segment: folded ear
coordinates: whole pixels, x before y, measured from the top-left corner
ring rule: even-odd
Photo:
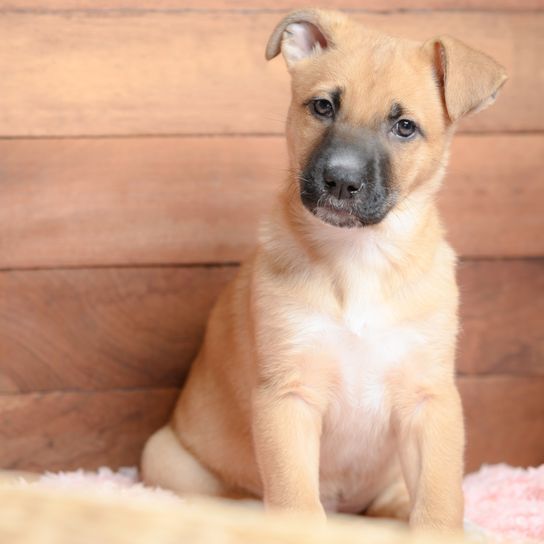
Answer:
[[[506,81],[507,76],[504,68],[489,56],[472,48],[449,36],[443,36],[427,41],[424,46],[430,50],[435,66],[437,78],[443,90],[445,104],[449,118],[454,121],[469,113],[479,111],[493,103],[499,90]]]
[[[269,60],[278,55],[281,51],[289,67],[304,58],[314,55],[318,55],[330,45],[330,41],[322,27],[318,10],[298,10],[290,13],[276,26],[269,39],[266,48],[266,59]]]

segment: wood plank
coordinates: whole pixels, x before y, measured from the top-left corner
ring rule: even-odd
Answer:
[[[531,374],[544,376],[544,260],[528,260],[524,261],[490,261],[460,262],[458,274],[461,295],[461,330],[458,353],[458,368],[463,373]]]
[[[541,234],[544,227],[544,170],[541,165],[544,154],[544,135],[510,137],[504,136],[483,139],[458,136],[453,144],[451,160],[444,185],[439,196],[439,203],[448,232],[448,238],[459,253],[464,256],[540,256],[544,254],[544,240]]]
[[[0,51],[1,95],[0,136],[256,133],[282,133],[288,100],[287,75],[281,60],[266,63],[263,58],[264,44],[279,18],[277,13],[213,12],[176,11],[164,12],[151,10],[136,13],[111,10],[78,14],[71,12],[2,12],[0,20],[3,47]],[[540,107],[544,75],[538,53],[544,49],[543,12],[455,12],[402,12],[391,15],[374,13],[356,14],[356,18],[375,28],[397,35],[420,39],[443,33],[460,36],[468,43],[493,55],[506,66],[511,78],[496,106],[472,118],[462,128],[468,131],[528,131],[544,129],[544,110]]]
[[[181,268],[58,270],[0,273],[0,392],[14,393],[63,389],[76,390],[100,390],[119,388],[179,386],[198,348],[207,316],[218,293],[236,271],[235,267],[210,268],[194,267],[187,269]],[[544,312],[544,260],[465,262],[458,272],[462,295],[462,332],[459,345],[458,368],[462,374],[484,374],[495,373],[544,376],[544,337],[542,323]]]
[[[72,270],[0,274],[0,392],[37,391],[61,389],[84,390],[157,386],[177,386],[181,383],[188,365],[198,349],[208,311],[223,286],[236,271],[233,267],[221,268],[114,269]]]
[[[463,401],[467,431],[466,472],[477,470],[482,463],[495,463],[504,462],[516,466],[537,466],[544,463],[544,378],[491,376],[487,377],[459,378],[459,386]]]
[[[54,470],[68,470],[80,468],[97,468],[103,465],[118,467],[137,464],[142,447],[147,437],[167,420],[177,396],[177,389],[148,389],[135,391],[79,392],[55,392],[44,394],[14,395],[0,396],[0,468],[35,471]]]
[[[153,10],[158,11],[232,11],[242,10],[246,12],[273,11],[287,11],[293,9],[293,3],[289,0],[278,0],[274,2],[270,0],[99,0],[48,0],[40,2],[35,0],[0,0],[0,11],[73,11],[77,12],[102,10],[137,11]],[[417,10],[435,10],[439,11],[460,10],[493,11],[513,11],[540,10],[544,8],[543,0],[391,0],[385,4],[380,0],[367,0],[363,6],[359,0],[330,0],[327,4],[327,9],[336,9],[354,11],[368,11],[387,12]],[[315,2],[308,0],[298,0],[296,8],[315,7]]]
[[[278,139],[194,139],[38,141],[31,142],[9,141],[0,142],[0,200],[11,204],[0,212],[0,268],[130,263],[192,263],[236,261],[247,254],[254,243],[258,220],[268,207],[273,193],[286,173],[284,143]],[[277,162],[271,154],[279,154]]]
[[[287,160],[284,139],[276,137],[35,140],[0,141],[0,201],[10,203],[0,211],[0,269],[128,264],[230,262],[244,258],[254,245],[258,222],[266,213],[286,173]],[[441,194],[440,203],[451,242],[462,256],[538,256],[544,254],[543,228],[544,172],[540,164],[544,151],[544,135],[484,136],[460,135],[454,141],[450,168]]]
[[[233,11],[238,10],[253,12],[264,10],[269,11],[287,11],[293,9],[293,2],[288,0],[135,0],[6,0],[0,0],[0,11],[22,10],[45,11],[68,10],[72,11],[121,10],[146,10],[163,11],[196,10],[200,11],[219,10]],[[386,3],[381,0],[366,0],[363,5],[360,0],[328,0],[326,9],[340,9],[354,11],[369,11],[388,12],[400,10],[463,10],[496,11],[500,10],[515,11],[544,9],[543,0],[390,0]],[[296,8],[312,7],[316,5],[313,0],[297,0]]]
[[[68,392],[0,396],[0,467],[18,470],[67,470],[79,468],[93,469],[103,465],[114,467],[137,464],[143,443],[147,436],[167,419],[177,394],[177,389],[151,389],[134,391],[113,391],[82,393]],[[537,465],[544,462],[544,448],[542,442],[544,431],[544,378],[477,377],[460,379],[459,384],[464,401],[468,441],[466,470],[476,470],[483,463],[505,462],[515,465]]]

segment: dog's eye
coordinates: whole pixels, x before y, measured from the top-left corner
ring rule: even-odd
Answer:
[[[409,138],[415,134],[417,130],[417,126],[415,122],[407,119],[400,119],[394,126],[392,130],[394,134],[402,138]]]
[[[334,115],[334,106],[329,100],[325,99],[316,99],[311,102],[311,109],[314,114],[319,117],[326,118],[332,118]]]

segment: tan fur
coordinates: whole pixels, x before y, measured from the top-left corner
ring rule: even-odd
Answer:
[[[268,59],[283,51],[292,77],[292,101],[286,126],[291,172],[272,215],[262,228],[256,251],[218,301],[210,317],[202,349],[195,360],[169,426],[150,439],[143,454],[142,471],[147,481],[183,492],[197,492],[194,476],[185,475],[187,467],[198,465],[202,493],[262,496],[267,507],[309,511],[323,516],[324,509],[408,518],[413,525],[455,529],[461,526],[463,503],[461,486],[464,439],[462,410],[454,379],[454,353],[458,326],[454,252],[446,242],[434,200],[444,173],[454,120],[490,101],[505,80],[504,71],[493,60],[450,38],[438,38],[423,44],[389,37],[369,30],[337,12],[309,10],[291,13],[275,30],[266,49]],[[390,142],[393,181],[398,195],[397,204],[379,224],[357,228],[338,228],[325,223],[304,209],[300,199],[297,179],[311,151],[323,135],[323,126],[312,117],[304,104],[318,93],[335,86],[343,87],[342,124],[375,128],[398,99],[425,131],[425,137],[407,144]],[[322,37],[310,53],[300,59],[293,22]]]

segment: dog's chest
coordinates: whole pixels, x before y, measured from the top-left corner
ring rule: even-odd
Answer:
[[[333,351],[336,369],[340,384],[339,395],[351,405],[358,408],[361,404],[376,406],[381,403],[382,391],[386,377],[394,368],[407,363],[411,352],[424,343],[424,336],[422,332],[422,324],[414,320],[399,317],[398,305],[375,294],[369,289],[361,289],[350,296],[339,317],[331,320],[330,326],[323,333],[327,345],[326,349]]]
[[[410,353],[424,340],[415,325],[397,321],[394,309],[385,302],[370,294],[363,293],[351,298],[342,315],[342,319],[331,326],[326,334],[327,349],[333,349],[336,380],[333,397],[325,416],[321,448],[321,473],[323,500],[344,510],[356,510],[364,508],[383,481],[384,472],[391,461],[393,449],[392,435],[390,427],[391,405],[387,383],[389,375],[408,362]]]

